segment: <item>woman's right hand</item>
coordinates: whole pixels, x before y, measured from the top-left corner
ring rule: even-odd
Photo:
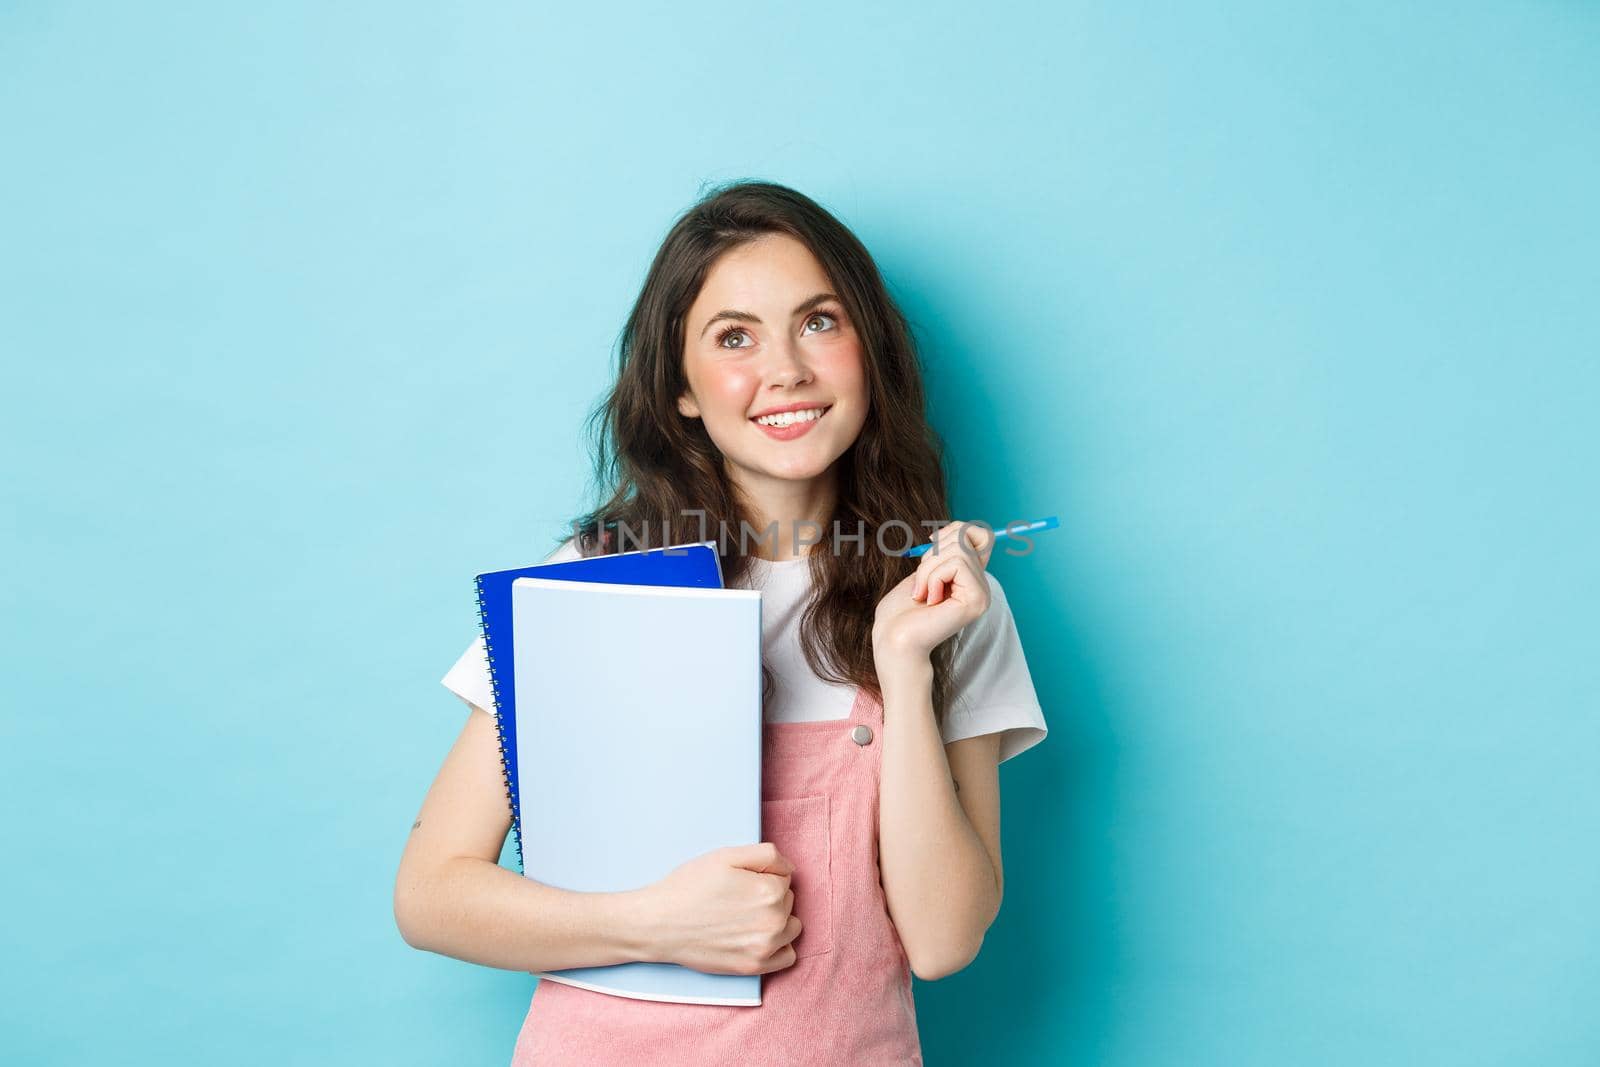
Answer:
[[[711,974],[762,974],[792,966],[796,956],[791,944],[801,931],[800,920],[792,914],[794,895],[790,885],[793,867],[772,842],[718,848],[690,859],[641,891],[655,935],[654,961],[675,963]]]

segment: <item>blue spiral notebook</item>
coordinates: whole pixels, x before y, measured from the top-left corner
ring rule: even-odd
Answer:
[[[711,848],[760,840],[761,636],[759,592],[724,589],[714,541],[489,572],[476,576],[479,616],[488,662],[504,782],[510,800],[519,870],[544,884],[581,891],[620,891],[655,881],[680,862]],[[752,1006],[761,1004],[761,976],[710,974],[672,964],[639,961],[611,966],[534,973],[547,979],[603,993],[656,1001]],[[519,692],[529,708],[562,708],[571,713],[517,717]],[[622,706],[646,715],[609,714]],[[675,750],[678,759],[667,764],[660,757]],[[665,597],[639,597],[652,589]]]
[[[625,583],[635,585],[722,588],[723,582],[715,541],[605,555],[478,574],[475,579],[479,622],[487,655],[503,775],[513,816],[513,832],[520,871],[526,874],[516,758],[515,671],[513,656],[512,582],[521,577],[544,577],[575,581]]]

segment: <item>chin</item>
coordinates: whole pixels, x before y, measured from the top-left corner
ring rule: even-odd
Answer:
[[[809,481],[824,475],[832,465],[833,461],[819,457],[815,459],[794,457],[789,463],[774,464],[768,460],[764,462],[760,459],[742,464],[748,469],[769,477],[792,481]]]

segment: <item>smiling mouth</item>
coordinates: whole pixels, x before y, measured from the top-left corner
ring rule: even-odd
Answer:
[[[749,420],[761,427],[778,429],[815,422],[831,410],[832,405],[823,405],[818,407],[795,412],[786,412],[771,416],[755,417]]]

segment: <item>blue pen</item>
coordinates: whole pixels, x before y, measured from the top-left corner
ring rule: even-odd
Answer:
[[[1003,529],[994,531],[996,541],[1009,536],[1016,536],[1027,532],[1047,530],[1057,528],[1059,524],[1057,516],[1051,516],[1026,524],[1011,524],[1009,532]],[[921,556],[933,547],[933,543],[929,542],[915,546],[900,554],[907,557]]]

